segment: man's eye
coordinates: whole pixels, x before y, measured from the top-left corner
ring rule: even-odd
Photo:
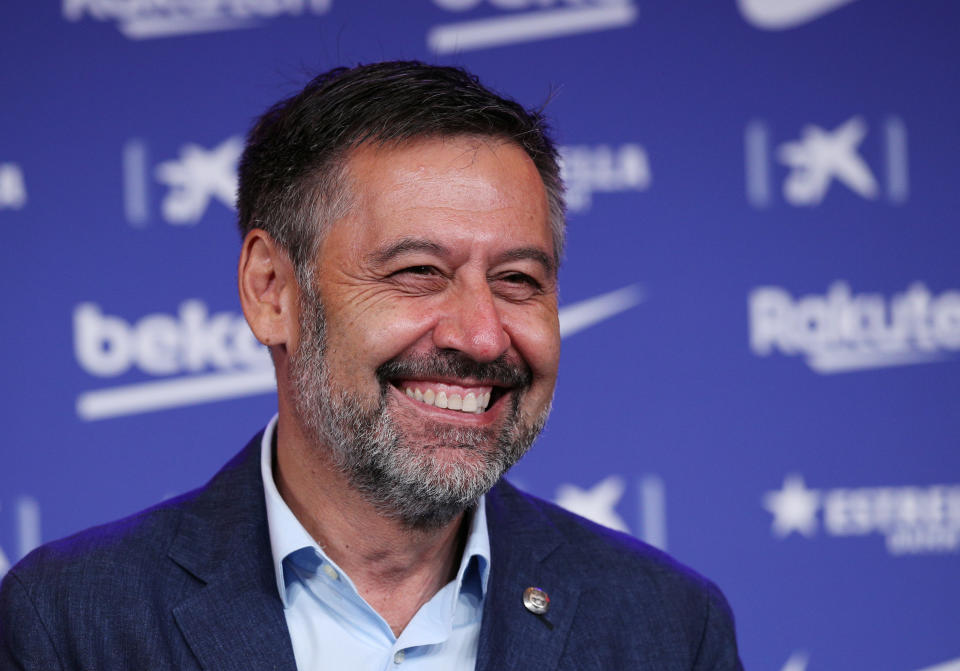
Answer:
[[[404,274],[423,275],[432,275],[438,273],[437,269],[432,266],[424,265],[418,265],[405,268],[395,272],[394,275]]]
[[[513,284],[524,285],[537,289],[540,289],[540,284],[537,280],[530,276],[522,273],[513,273],[503,277],[502,279]]]
[[[514,301],[526,301],[541,293],[543,289],[541,283],[531,276],[524,273],[509,273],[496,278],[494,286],[497,287],[496,292],[506,299]]]
[[[402,289],[409,291],[418,292],[424,291],[433,292],[440,290],[446,283],[446,277],[440,269],[431,265],[415,265],[402,268],[391,273],[388,279]]]

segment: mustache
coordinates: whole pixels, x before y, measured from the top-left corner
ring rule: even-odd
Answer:
[[[479,380],[495,386],[508,387],[528,387],[532,382],[532,372],[525,363],[510,361],[504,354],[491,362],[479,362],[456,350],[436,350],[429,354],[395,358],[380,365],[376,370],[376,375],[382,386],[397,378],[438,377],[469,378]]]

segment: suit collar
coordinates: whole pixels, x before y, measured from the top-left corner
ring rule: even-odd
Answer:
[[[298,580],[284,569],[284,562],[287,557],[305,548],[343,572],[329,557],[321,546],[313,539],[290,509],[279,492],[274,479],[273,466],[276,446],[275,435],[278,418],[276,414],[263,431],[259,449],[261,481],[263,485],[267,526],[269,534],[270,549],[276,583],[276,590],[285,608],[289,608],[287,592],[291,582]],[[463,588],[465,574],[472,565],[478,573],[481,599],[487,588],[490,560],[489,540],[485,509],[482,496],[480,503],[467,515],[469,525],[465,547],[460,558],[456,581],[459,590]]]
[[[476,671],[495,671],[506,668],[555,669],[570,631],[576,610],[580,589],[562,562],[555,561],[563,550],[563,537],[534,501],[502,480],[487,496],[487,512],[490,530],[491,556],[490,586],[486,597]],[[539,616],[528,611],[523,604],[523,593],[527,587],[540,587],[550,596],[550,607],[546,614]]]
[[[168,556],[203,585],[172,611],[183,634],[204,669],[295,669],[296,665],[273,569],[260,470],[261,432],[198,493],[184,503],[181,522]],[[495,671],[506,668],[556,669],[574,618],[580,589],[556,558],[562,550],[564,539],[533,500],[502,480],[486,497],[491,563],[480,636],[476,671]],[[539,617],[523,608],[523,591],[533,585],[547,592],[551,600],[549,612]]]
[[[293,652],[273,573],[259,464],[260,433],[197,494],[184,504],[181,522],[168,554],[171,559],[203,585],[172,610],[184,637],[204,669],[296,669]]]

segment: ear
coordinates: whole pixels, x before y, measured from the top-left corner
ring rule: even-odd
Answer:
[[[295,349],[299,333],[299,290],[292,264],[286,252],[262,229],[253,229],[245,236],[240,257],[238,271],[239,294],[244,315],[253,333],[260,342],[272,348]]]

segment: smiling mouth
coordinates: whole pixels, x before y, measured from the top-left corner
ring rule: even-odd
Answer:
[[[401,380],[392,383],[404,394],[411,399],[429,406],[471,414],[482,414],[502,396],[507,392],[508,388],[486,385],[477,385],[465,386],[422,380]]]

